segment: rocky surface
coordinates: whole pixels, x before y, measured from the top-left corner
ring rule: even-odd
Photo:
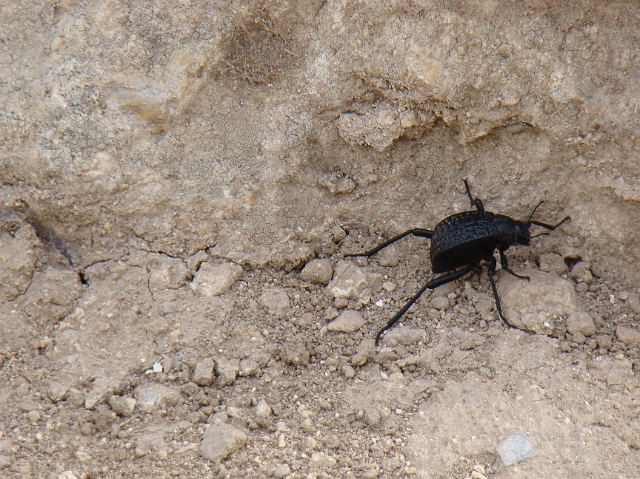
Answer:
[[[0,7],[0,375],[0,476],[12,478],[169,477],[385,478],[640,477],[639,368],[640,186],[638,92],[640,19],[634,4],[585,1],[579,4],[377,1],[363,2],[60,2],[55,5],[30,1]],[[489,210],[525,220],[542,200],[532,220],[553,224],[569,214],[572,222],[507,252],[511,267],[529,282],[499,271],[497,283],[510,330],[498,319],[485,267],[423,296],[375,347],[374,335],[431,276],[427,239],[409,237],[371,258],[343,258],[343,254],[365,251],[410,227],[433,228],[444,216],[470,208],[462,177]],[[496,447],[517,432],[526,435],[537,455],[506,466]]]

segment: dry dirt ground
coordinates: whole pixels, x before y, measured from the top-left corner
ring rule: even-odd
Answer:
[[[405,1],[191,2],[187,0],[0,3],[0,393],[0,477],[48,479],[210,477],[336,478],[640,478],[640,265],[640,169],[638,137],[640,133],[640,9],[633,3],[586,1],[569,5],[544,2]],[[529,281],[498,271],[498,289],[511,329],[498,318],[485,264],[460,280],[425,293],[399,323],[374,344],[376,333],[432,275],[427,239],[409,237],[368,259],[348,257],[412,227],[432,228],[447,215],[470,209],[463,177],[488,210],[525,220],[542,199],[534,219],[549,223],[572,217],[557,230],[508,251],[509,265]],[[517,432],[526,435],[536,453],[510,465],[498,451],[501,442]]]

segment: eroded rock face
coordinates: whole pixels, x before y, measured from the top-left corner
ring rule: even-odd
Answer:
[[[22,15],[30,16],[28,6],[4,19],[6,35],[29,35],[29,41],[11,41],[0,60],[7,85],[21,78],[38,79],[7,93],[3,100],[9,114],[0,119],[5,204],[27,203],[33,216],[66,243],[73,258],[84,266],[119,255],[135,241],[151,250],[183,258],[215,246],[217,256],[242,264],[299,267],[314,254],[303,247],[343,219],[411,228],[419,218],[433,223],[453,204],[463,208],[458,183],[462,175],[472,179],[475,188],[505,212],[522,214],[543,197],[547,202],[545,214],[570,213],[572,244],[584,261],[602,262],[606,271],[629,269],[626,258],[640,259],[640,250],[630,242],[640,214],[632,203],[640,199],[633,154],[640,121],[633,107],[639,63],[633,61],[638,23],[632,5],[621,4],[610,10],[591,9],[588,21],[578,24],[574,5],[566,4],[530,11],[523,5],[511,5],[506,12],[496,4],[467,9],[435,4],[425,16],[421,7],[393,1],[383,4],[273,4],[268,8],[255,4],[235,12],[225,3],[211,1],[192,6],[165,4],[156,13],[142,8],[126,24],[116,19],[131,15],[124,4],[108,4],[98,10],[82,3],[55,13],[66,20],[25,28]],[[169,40],[161,44],[143,40],[123,54],[119,38],[138,38],[151,15],[155,33]],[[404,198],[391,194],[400,184],[403,192],[421,192]],[[605,252],[616,261],[605,261],[595,251]],[[18,61],[27,50],[30,61]]]
[[[25,224],[13,234],[6,232],[0,232],[0,297],[3,301],[16,299],[20,295],[25,293],[31,282],[35,269],[35,265],[37,258],[35,250],[40,243],[32,226],[28,224]]]

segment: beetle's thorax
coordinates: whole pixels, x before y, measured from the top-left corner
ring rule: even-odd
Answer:
[[[499,235],[499,248],[506,249],[511,245],[516,244],[520,244],[529,245],[530,235],[527,224],[523,222],[515,220],[505,215],[494,214],[494,219]]]

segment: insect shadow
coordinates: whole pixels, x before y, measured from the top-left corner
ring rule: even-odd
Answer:
[[[504,317],[494,280],[496,265],[495,251],[498,250],[502,269],[518,278],[529,280],[529,277],[518,275],[509,268],[505,251],[513,244],[529,245],[532,238],[549,234],[544,232],[531,237],[529,229],[534,225],[550,230],[554,230],[570,219],[569,215],[555,225],[539,222],[531,219],[542,202],[535,207],[526,221],[519,221],[507,216],[486,211],[481,200],[472,196],[467,180],[463,179],[469,200],[476,210],[461,212],[447,217],[437,224],[433,231],[420,228],[414,228],[396,236],[374,248],[363,253],[345,254],[344,257],[372,256],[384,248],[409,235],[431,239],[430,257],[433,273],[447,273],[434,279],[421,288],[385,326],[377,333],[375,342],[378,343],[382,334],[393,326],[420,297],[428,289],[434,289],[464,276],[483,261],[489,262],[488,275],[499,316],[508,327],[515,327]]]

